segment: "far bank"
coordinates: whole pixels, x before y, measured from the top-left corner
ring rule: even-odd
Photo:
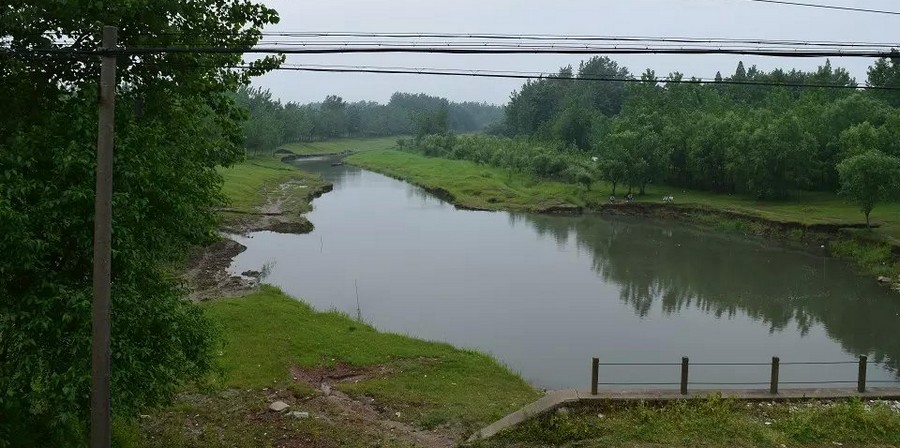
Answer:
[[[880,207],[873,216],[877,229],[865,229],[861,214],[855,206],[832,194],[800,192],[790,201],[764,202],[740,195],[722,195],[650,185],[644,197],[636,195],[634,203],[610,203],[610,186],[600,182],[587,186],[536,179],[529,175],[505,169],[486,166],[467,161],[433,158],[398,150],[382,150],[353,155],[345,160],[349,163],[415,184],[464,209],[517,211],[534,213],[577,214],[588,212],[606,214],[647,216],[677,219],[725,231],[769,237],[811,246],[826,246],[833,255],[850,259],[863,271],[872,276],[889,278],[896,284],[900,270],[897,260],[900,249],[896,244],[900,239],[900,204],[887,204]],[[672,204],[663,203],[663,198],[670,195],[676,199]]]

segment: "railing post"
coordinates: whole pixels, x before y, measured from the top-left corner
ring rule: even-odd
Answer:
[[[595,357],[592,359],[591,382],[591,395],[598,395],[599,368],[599,359]]]
[[[866,393],[866,383],[867,361],[867,356],[860,356],[859,361],[858,386],[858,393]]]
[[[779,381],[780,357],[773,357],[772,360],[771,371],[770,392],[773,396],[778,394]]]
[[[688,395],[688,383],[689,361],[688,357],[682,357],[681,376],[681,395]]]

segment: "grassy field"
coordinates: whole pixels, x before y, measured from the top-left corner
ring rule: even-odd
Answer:
[[[662,406],[643,404],[626,405],[558,414],[530,422],[496,439],[476,444],[482,448],[555,447],[816,447],[854,446],[886,447],[900,445],[900,407],[895,403],[866,403],[859,401],[832,403],[750,403],[710,398],[688,402],[678,402]]]
[[[302,142],[283,145],[278,149],[287,151],[299,155],[313,155],[334,154],[341,153],[345,151],[360,152],[391,149],[397,147],[397,141],[399,137],[380,137],[376,138],[337,139],[319,142],[312,142],[308,143]]]
[[[379,436],[363,431],[365,424],[337,421],[317,400],[320,393],[305,382],[295,379],[305,368],[315,371],[339,368],[359,374],[359,380],[335,384],[336,389],[355,397],[371,397],[389,415],[383,416],[418,428],[449,428],[448,432],[462,436],[536,399],[538,392],[488,356],[443,344],[427,342],[393,334],[381,333],[342,314],[317,311],[271,287],[263,287],[261,291],[247,297],[210,302],[203,305],[207,314],[220,326],[224,345],[219,353],[221,370],[202,390],[182,396],[176,405],[155,412],[140,422],[141,439],[160,441],[136,446],[268,446],[286,433],[280,430],[283,420],[272,422],[266,407],[276,397],[289,403],[297,410],[307,410],[323,417],[288,421],[294,437],[328,440],[323,446],[370,446]]]

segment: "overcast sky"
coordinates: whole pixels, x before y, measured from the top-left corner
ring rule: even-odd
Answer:
[[[623,35],[897,42],[900,16],[827,10],[751,2],[746,0],[518,0],[261,0],[280,13],[281,22],[265,31],[432,32],[463,33]],[[321,101],[327,94],[338,94],[348,101],[367,100],[386,102],[394,91],[421,92],[460,101],[467,100],[504,104],[512,91],[522,85],[521,80],[402,75],[313,73],[281,71],[256,79],[255,85],[267,88],[284,101],[310,102]],[[383,65],[548,72],[569,64],[577,66],[583,55],[475,55],[378,54],[374,55],[289,55],[288,64]],[[823,59],[793,59],[746,56],[618,55],[613,58],[636,74],[650,67],[660,76],[676,71],[692,76],[710,78],[720,69],[724,75],[732,74],[739,58],[766,71],[777,67],[811,69],[823,63]],[[805,2],[891,10],[900,10],[900,0],[801,0]],[[847,68],[862,84],[872,60],[844,58],[832,60],[834,65]]]

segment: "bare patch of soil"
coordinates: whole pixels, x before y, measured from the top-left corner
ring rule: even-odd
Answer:
[[[391,375],[394,371],[391,367],[382,365],[373,367],[359,368],[342,363],[339,363],[331,367],[321,367],[303,368],[295,366],[291,368],[291,375],[294,380],[315,388],[319,388],[324,384],[329,386],[335,384],[362,381],[375,378],[382,378]]]
[[[191,291],[190,298],[195,301],[201,301],[225,297],[237,297],[246,295],[253,291],[257,285],[258,281],[238,276],[232,276],[227,271],[234,257],[245,251],[246,247],[230,239],[223,239],[209,246],[195,249],[189,256],[186,270],[182,277]]]
[[[332,366],[303,368],[295,366],[290,369],[293,380],[319,390],[319,395],[303,403],[305,407],[327,405],[327,418],[333,421],[348,423],[357,428],[366,428],[367,432],[389,436],[412,446],[430,448],[448,448],[458,446],[457,440],[461,440],[463,436],[461,432],[444,429],[428,430],[417,428],[407,423],[395,420],[398,413],[389,406],[379,403],[372,397],[352,397],[332,387],[344,383],[352,383],[390,376],[396,371],[391,366],[383,365],[360,368],[341,363]]]

